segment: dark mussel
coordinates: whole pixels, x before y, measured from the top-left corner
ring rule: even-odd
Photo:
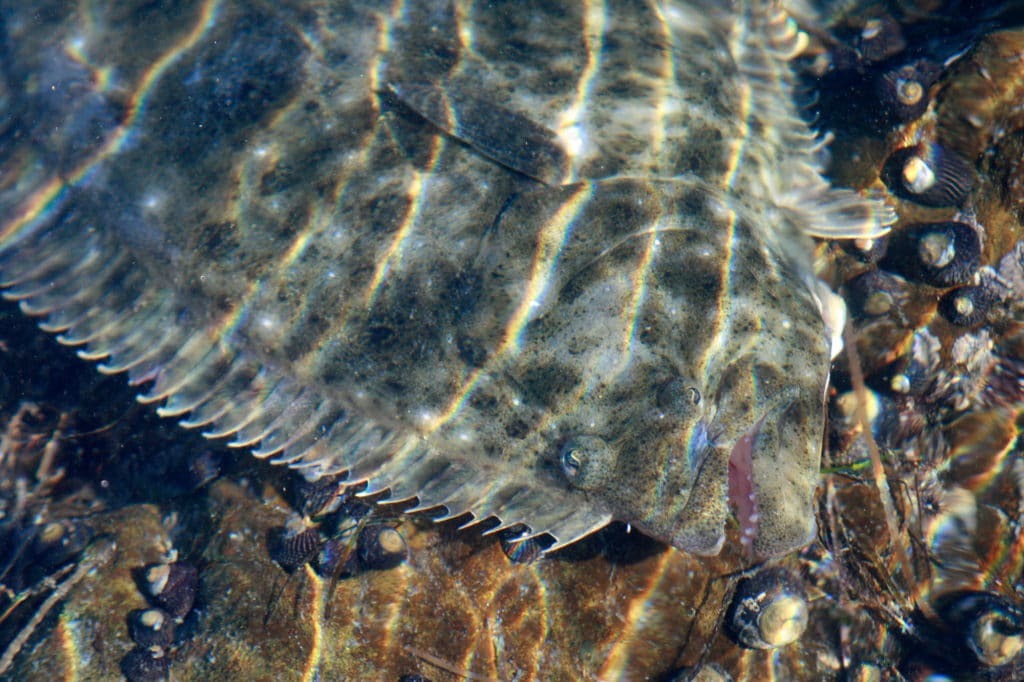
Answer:
[[[903,308],[909,299],[909,284],[900,276],[880,270],[870,270],[852,279],[843,286],[845,300],[852,314],[857,317],[878,317],[891,314]]]
[[[929,207],[948,207],[959,206],[966,198],[975,183],[975,172],[971,163],[960,155],[937,143],[923,143],[916,146],[899,149],[890,156],[882,169],[882,179],[895,196]]]
[[[937,378],[937,371],[941,362],[941,341],[925,327],[917,330],[912,336],[910,352],[905,354],[868,378],[868,385],[892,396],[921,396],[934,389]]]
[[[499,541],[503,552],[512,563],[530,563],[541,557],[545,549],[553,543],[546,541],[541,537],[531,537],[525,534],[521,528],[511,528],[503,531],[499,534]]]
[[[756,649],[773,649],[788,645],[801,637],[807,625],[809,614],[806,592],[801,581],[790,570],[783,568],[768,568],[740,581],[727,611],[725,624],[730,635],[743,646]]]
[[[145,648],[155,647],[160,648],[167,648],[174,642],[175,634],[175,623],[169,614],[161,609],[150,608],[130,611],[127,618],[130,638],[139,646]]]
[[[939,311],[947,321],[954,325],[966,327],[972,326],[984,321],[996,298],[988,286],[980,285],[978,286],[965,286],[947,292],[939,301]]]
[[[357,542],[357,552],[360,565],[363,569],[376,570],[384,570],[396,567],[406,560],[408,552],[406,541],[400,532],[391,526],[380,524],[368,524],[361,530]]]
[[[315,558],[324,542],[319,530],[315,528],[307,528],[297,533],[290,532],[284,528],[279,528],[271,531],[268,538],[268,549],[271,559],[277,563],[286,571],[290,573]]]
[[[148,565],[145,570],[146,587],[151,601],[168,612],[173,618],[179,621],[185,617],[193,607],[198,589],[198,571],[193,565],[183,562],[159,563]]]
[[[902,52],[906,47],[906,43],[900,23],[888,14],[867,19],[854,39],[853,44],[861,58],[864,62],[873,63],[882,62]]]
[[[159,649],[137,647],[129,651],[121,661],[120,667],[123,675],[130,682],[161,682],[169,679],[170,669],[170,662],[165,652]]]
[[[920,59],[886,71],[878,76],[876,82],[876,93],[888,123],[905,123],[917,119],[927,110],[930,100],[929,91],[942,73],[942,66],[929,60]]]
[[[887,269],[894,270],[909,278],[938,287],[951,287],[968,283],[981,265],[981,241],[977,230],[972,225],[962,222],[948,221],[913,225],[893,235],[888,253],[881,265]]]
[[[940,624],[946,636],[943,646],[938,647],[941,657],[954,661],[958,667],[967,670],[994,668],[1006,665],[1017,659],[1024,650],[1024,609],[1006,597],[990,592],[968,590],[947,595],[938,601],[936,612],[941,620]]]
[[[844,251],[863,263],[874,264],[878,263],[886,255],[888,248],[889,237],[886,235],[878,238],[865,240],[857,239],[839,241],[839,245]]]
[[[294,483],[292,487],[294,494],[293,505],[303,514],[311,518],[323,517],[336,511],[348,500],[347,487],[340,476],[332,476],[310,481],[297,474],[293,477]]]
[[[32,541],[31,554],[36,565],[48,572],[73,560],[87,547],[92,537],[92,532],[85,525],[67,519],[47,523],[37,529]]]

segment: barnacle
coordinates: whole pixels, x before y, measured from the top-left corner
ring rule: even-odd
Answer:
[[[177,561],[172,563],[157,563],[146,567],[144,573],[148,594],[154,603],[165,610],[175,619],[180,621],[191,611],[198,591],[198,571],[195,566],[184,562]]]
[[[892,154],[886,164],[883,175],[890,190],[899,197],[930,207],[946,207],[960,205],[967,197],[975,182],[976,174],[970,162],[955,152],[937,143],[930,142],[898,150]]]
[[[894,237],[885,260],[889,267],[897,268],[907,276],[937,287],[947,287],[965,284],[975,275],[981,263],[981,242],[977,228],[963,222],[949,221],[914,225],[900,230]]]
[[[802,635],[807,625],[809,613],[806,592],[798,578],[787,569],[775,568],[760,570],[752,576],[742,579],[737,586],[732,603],[726,614],[726,623],[729,630],[739,643],[747,647],[759,649],[774,649],[793,643]]]
[[[948,321],[955,325],[968,327],[973,326],[985,320],[986,316],[994,301],[994,296],[988,287],[980,285],[960,287],[944,294],[939,303],[939,310]]]

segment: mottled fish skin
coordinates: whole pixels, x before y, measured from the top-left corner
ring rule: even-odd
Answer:
[[[794,112],[787,58],[801,37],[769,3],[665,2],[324,2],[197,0],[175,4],[175,19],[150,2],[92,3],[87,17],[74,3],[1,3],[4,69],[0,100],[0,286],[103,371],[125,371],[162,413],[316,476],[341,471],[396,500],[418,497],[420,504],[554,535],[558,547],[619,518],[685,551],[716,554],[727,526],[730,455],[744,436],[752,440],[752,479],[759,519],[752,550],[761,557],[783,553],[810,541],[831,348],[815,290],[808,233],[866,237],[885,231],[886,212],[848,191],[832,190],[814,168],[815,140]]]

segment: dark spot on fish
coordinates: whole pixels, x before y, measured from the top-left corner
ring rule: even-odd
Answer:
[[[390,342],[395,339],[395,331],[391,327],[382,325],[375,325],[368,328],[367,333],[367,340],[369,344],[377,350],[383,350],[388,348]]]
[[[579,376],[576,371],[564,365],[552,363],[533,367],[527,370],[521,380],[525,402],[547,409],[553,408],[559,399],[572,391],[579,382]]]
[[[232,21],[219,23],[216,34],[203,42],[206,52],[196,58],[191,69],[179,79],[164,79],[147,108],[149,115],[159,119],[159,134],[152,137],[161,146],[173,146],[175,154],[198,157],[215,153],[223,146],[244,143],[249,129],[273,114],[277,106],[287,100],[299,85],[302,70],[299,65],[307,51],[298,35],[276,15],[255,6]],[[173,117],[165,114],[173,110],[177,112]],[[178,111],[185,104],[187,111]]]
[[[530,428],[528,424],[522,420],[516,419],[506,425],[505,430],[506,434],[511,438],[520,439],[528,435]]]
[[[469,366],[477,368],[483,366],[488,356],[488,352],[477,340],[467,336],[459,336],[456,341],[459,353],[459,357]]]

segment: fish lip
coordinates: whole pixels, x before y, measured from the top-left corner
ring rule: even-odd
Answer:
[[[728,466],[727,493],[728,502],[740,527],[741,545],[751,550],[759,532],[760,511],[754,479],[753,460],[753,450],[766,418],[762,417],[736,441],[731,450]]]

